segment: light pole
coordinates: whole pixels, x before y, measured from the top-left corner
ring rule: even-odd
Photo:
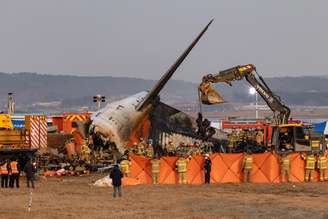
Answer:
[[[258,94],[255,88],[254,87],[250,87],[249,90],[249,94],[254,95],[255,95],[255,114],[256,112],[255,116],[256,115],[255,117],[257,121],[258,117]]]
[[[93,96],[93,103],[94,101],[97,105],[97,110],[99,111],[101,106],[101,102],[105,102],[105,99],[106,97],[99,94],[95,96]]]
[[[8,101],[7,106],[8,104],[7,108],[8,106],[8,113],[9,115],[13,115],[15,111],[15,103],[13,95],[13,93],[8,93]]]

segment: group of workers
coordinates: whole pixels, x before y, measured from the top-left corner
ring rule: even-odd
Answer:
[[[302,158],[305,159],[305,174],[304,178],[306,182],[311,181],[313,173],[316,168],[319,170],[320,176],[320,181],[328,180],[328,178],[325,174],[327,167],[327,159],[326,154],[322,152],[317,155],[311,152],[307,154],[302,154]],[[281,182],[291,182],[291,161],[289,157],[285,152],[279,157],[280,167],[280,172]],[[188,169],[187,167],[190,157],[180,156],[176,162],[176,171],[178,175],[178,184],[187,184],[187,173]],[[244,155],[241,167],[243,174],[243,182],[251,182],[251,174],[253,167],[253,157],[252,152],[248,151]],[[159,179],[161,161],[156,155],[150,160],[151,166],[152,180],[153,184],[158,184],[158,177]],[[204,159],[204,165],[203,167],[205,179],[205,183],[210,183],[211,168],[212,164],[209,154],[205,154]],[[131,173],[131,161],[127,159],[123,159],[120,163],[120,167],[122,172],[124,176],[129,177]]]
[[[16,185],[16,189],[20,187],[19,183],[21,168],[17,159],[13,159],[11,160],[7,160],[3,162],[0,162],[1,185],[1,188],[9,188],[7,187],[14,188]],[[34,174],[36,171],[35,165],[33,164],[32,164],[31,160],[28,160],[23,169],[24,173],[25,171],[27,187],[30,187],[30,182],[32,186],[33,189],[34,187]]]
[[[228,134],[228,153],[232,153],[235,152],[238,146],[238,144],[245,144],[250,143],[259,146],[263,146],[264,144],[264,134],[262,130],[260,129],[248,130],[250,129],[240,129],[238,132],[236,129],[232,129],[231,133]]]
[[[2,163],[0,168],[1,178],[1,187],[4,188],[8,188],[8,182],[10,188],[14,188],[14,184],[16,183],[16,187],[19,188],[19,166],[17,160],[11,160],[13,161],[8,160],[3,163]]]
[[[139,143],[135,142],[133,143],[132,147],[130,147],[128,152],[131,153],[133,153],[140,156],[153,157],[154,153],[154,148],[153,150],[152,142],[150,141],[148,141],[148,144],[143,138],[139,138],[140,142]]]
[[[176,165],[175,171],[176,169],[178,176],[178,183],[181,184],[187,184],[187,170],[188,170],[187,166],[190,159],[189,157],[185,158],[184,156],[180,156],[175,163]],[[151,161],[150,160],[151,165],[152,181],[153,184],[158,184],[158,182],[160,171],[161,160],[156,156],[155,155]],[[210,159],[209,154],[205,154],[204,170],[205,176],[205,183],[210,183],[211,164],[211,160]],[[129,177],[131,173],[131,161],[127,159],[123,159],[120,163],[120,168],[122,172],[124,177]]]

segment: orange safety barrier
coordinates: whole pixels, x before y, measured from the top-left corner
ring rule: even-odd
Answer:
[[[221,154],[217,153],[219,154],[214,154],[210,156],[211,162],[212,160],[211,177],[211,182],[216,183],[236,183],[241,182],[241,176],[240,174],[241,170],[241,166],[243,157],[242,154]]]
[[[131,177],[135,178],[139,183],[140,184],[147,184],[152,182],[151,167],[150,159],[142,156],[130,155],[129,154],[129,158],[131,162]]]
[[[212,162],[211,173],[211,183],[239,183],[243,181],[242,161],[243,163],[244,154],[225,154],[217,153],[211,155],[210,158]],[[253,165],[250,179],[252,183],[281,183],[280,170],[280,164],[279,155],[269,152],[265,153],[259,154],[253,154]],[[151,175],[151,168],[150,159],[142,156],[130,155],[130,159],[132,163],[131,170],[131,177],[134,177],[140,184],[147,184],[152,182]],[[161,162],[159,179],[159,183],[164,184],[176,184],[178,180],[175,163],[179,157],[161,157]],[[188,163],[188,170],[187,174],[188,180],[188,184],[200,184],[204,183],[204,169],[203,171],[204,160],[203,156],[193,156],[191,160]],[[305,167],[305,162],[302,158],[300,153],[293,153],[288,155],[291,162],[291,168],[290,173],[292,182],[304,182]],[[313,172],[312,181],[319,181],[319,172],[317,169]],[[328,178],[328,168],[326,171],[326,175]]]
[[[200,184],[204,183],[204,173],[203,169],[204,163],[204,157],[200,155],[196,155],[198,156],[193,156],[191,160],[190,160],[188,164],[187,177],[188,181],[187,179],[188,184]]]
[[[289,155],[288,156],[289,160],[290,158],[291,164],[291,173],[290,171],[292,182],[304,182],[305,169],[305,161],[301,158],[301,154],[299,153],[294,153]]]
[[[161,157],[160,162],[160,172],[158,182],[161,184],[175,184],[178,182],[178,178],[176,170],[175,171],[176,166],[176,162],[178,159],[178,157]]]
[[[131,177],[130,177],[124,177],[122,180],[122,185],[124,186],[137,185],[141,183],[136,179]]]

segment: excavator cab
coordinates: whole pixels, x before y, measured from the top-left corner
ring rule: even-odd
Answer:
[[[275,148],[276,151],[293,151],[297,152],[312,151],[319,151],[324,150],[321,136],[312,133],[310,128],[308,128],[302,124],[284,124],[282,125],[278,125],[273,127],[272,140],[272,144]]]

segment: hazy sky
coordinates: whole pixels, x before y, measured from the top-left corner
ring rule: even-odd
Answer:
[[[216,0],[211,1],[171,0],[162,1],[150,0],[113,1],[109,0],[24,0],[18,1],[0,0],[0,72],[35,72],[53,74],[96,75],[122,76],[157,79],[175,60],[212,17],[216,19],[197,46],[176,73],[174,78],[190,81],[198,81],[204,72],[211,73],[240,64],[254,63],[263,76],[328,75],[328,1],[324,0],[277,0],[273,1],[255,0],[226,1]]]

